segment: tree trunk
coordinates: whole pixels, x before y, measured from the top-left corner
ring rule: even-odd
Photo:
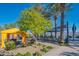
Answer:
[[[33,37],[37,43],[38,37],[39,36],[35,34]]]
[[[57,16],[55,14],[54,18],[55,24],[55,39],[57,39],[57,25],[56,20],[57,22]]]
[[[31,32],[29,32],[30,34],[37,43],[37,36]]]
[[[63,3],[59,4],[61,5],[61,23],[60,34],[60,43],[64,43],[64,35],[63,37],[64,33],[64,12],[65,4]]]

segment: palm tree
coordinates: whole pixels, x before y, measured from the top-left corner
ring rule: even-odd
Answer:
[[[64,15],[65,9],[65,5],[66,4],[62,3],[60,5],[61,9],[60,7],[61,13],[61,23],[60,36],[60,43],[64,43],[64,35],[63,37],[64,31]]]
[[[57,39],[57,21],[58,17],[60,14],[60,4],[56,3],[58,4],[51,4],[53,5],[51,11],[52,9],[52,15],[54,16],[54,20],[55,30],[55,39]]]
[[[71,6],[71,4],[60,3],[60,7],[61,15],[60,14],[61,18],[61,22],[60,35],[60,43],[64,44],[62,43],[64,43],[64,35],[63,37],[64,33],[64,20],[65,16],[64,18],[65,14],[64,16],[66,10],[67,11],[72,8],[70,8]]]

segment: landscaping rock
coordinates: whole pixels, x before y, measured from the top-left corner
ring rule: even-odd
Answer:
[[[14,56],[14,54],[7,51],[3,49],[0,49],[0,56]]]

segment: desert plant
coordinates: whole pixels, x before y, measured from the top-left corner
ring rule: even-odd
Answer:
[[[64,43],[64,46],[69,46],[69,43]]]
[[[5,42],[5,50],[10,50],[16,48],[16,46],[15,42],[11,40],[12,41]]]
[[[65,39],[65,43],[68,44],[69,42],[69,25],[67,20],[67,38]]]
[[[36,41],[33,39],[32,38],[28,44],[26,45],[31,46],[34,44],[35,44]]]
[[[11,40],[10,43],[10,49],[15,49],[16,47],[16,46],[15,42]]]
[[[46,47],[46,45],[42,45],[42,47]]]
[[[23,56],[23,54],[19,53],[17,53],[16,56]]]
[[[33,39],[31,39],[30,43],[33,44],[35,44],[36,41]]]
[[[28,46],[32,46],[32,44],[30,42],[26,45]]]
[[[33,55],[29,52],[27,52],[23,54],[19,53],[17,53],[16,56],[31,56]]]
[[[33,55],[29,52],[27,52],[23,55],[26,56],[31,56]]]
[[[39,43],[38,42],[37,46],[41,46],[43,44]]]
[[[38,52],[36,52],[32,54],[34,55],[32,56],[41,56],[42,54]]]
[[[52,49],[54,47],[50,46],[47,46],[47,49]]]
[[[46,53],[47,51],[48,53],[48,49],[47,48],[43,48],[42,50],[41,48],[41,51]]]
[[[72,29],[73,37],[72,35],[73,39],[73,41],[75,36],[76,30],[76,26],[77,25],[73,24]]]
[[[10,42],[6,42],[5,45],[5,50],[8,50],[6,51],[10,50]]]
[[[26,47],[26,45],[22,44],[21,47]],[[27,43],[27,45],[28,45],[28,44]]]

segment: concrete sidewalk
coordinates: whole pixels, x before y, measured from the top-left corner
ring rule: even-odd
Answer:
[[[79,56],[79,51],[76,50],[72,48],[63,46],[59,46],[61,47],[57,47],[53,49],[44,55],[45,56]]]
[[[51,45],[54,46],[54,49],[51,50],[44,55],[45,56],[79,56],[79,43],[72,41],[74,42],[70,42],[69,45],[71,46],[61,46],[53,44]]]

